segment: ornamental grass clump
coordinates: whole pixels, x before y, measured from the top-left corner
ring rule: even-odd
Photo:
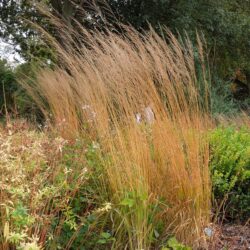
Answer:
[[[181,42],[170,32],[166,29],[164,39],[151,30],[142,34],[129,27],[122,27],[123,32],[119,34],[108,30],[91,32],[79,26],[77,33],[66,27],[53,16],[53,22],[61,32],[62,40],[61,44],[50,36],[47,37],[57,51],[60,64],[52,69],[41,70],[38,75],[37,84],[25,86],[37,102],[46,117],[51,120],[53,126],[64,138],[72,140],[80,138],[97,142],[100,149],[99,158],[104,176],[103,189],[107,194],[108,204],[112,204],[107,211],[107,218],[103,223],[103,228],[108,228],[111,237],[109,244],[114,249],[147,249],[160,247],[170,235],[175,235],[178,240],[196,247],[200,244],[204,227],[210,222],[210,204],[211,190],[208,165],[209,159],[209,149],[205,134],[209,126],[208,106],[209,100],[206,73],[201,41],[198,36],[198,44],[195,48],[187,38]]]

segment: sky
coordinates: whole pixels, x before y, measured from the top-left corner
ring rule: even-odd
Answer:
[[[15,51],[13,46],[4,42],[0,37],[0,58],[5,59],[8,61],[11,66],[15,66],[23,62],[25,62],[24,61],[16,51]]]

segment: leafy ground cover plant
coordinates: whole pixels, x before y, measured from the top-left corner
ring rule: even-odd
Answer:
[[[167,245],[167,246],[162,248],[161,250],[172,250],[170,249],[177,250],[191,250],[193,249],[180,243],[173,237],[172,236],[169,240],[168,238]]]
[[[228,219],[228,218],[236,220],[243,220],[249,218],[250,210],[249,211],[250,198],[249,193],[250,195],[250,130],[246,127],[242,127],[238,128],[234,126],[230,126],[226,127],[218,127],[210,134],[211,151],[212,155],[210,164],[212,172],[213,191],[214,197],[219,206],[220,213]]]
[[[1,249],[68,249],[72,247],[75,249],[79,249],[84,246],[90,249],[100,240],[100,235],[103,231],[102,227],[94,226],[97,223],[95,218],[101,217],[106,210],[102,210],[105,191],[102,190],[102,197],[98,197],[98,191],[101,187],[101,173],[98,169],[99,166],[94,147],[90,144],[79,141],[73,144],[52,133],[37,132],[21,122],[19,128],[16,121],[15,126],[10,124],[5,128],[0,127],[0,165],[1,185],[0,208],[0,245]]]

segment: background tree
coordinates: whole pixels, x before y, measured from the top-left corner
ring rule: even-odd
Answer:
[[[15,99],[14,94],[17,89],[17,84],[14,72],[13,71],[9,65],[8,65],[6,60],[0,60],[0,117],[6,114],[6,111],[11,111],[11,109],[15,107]]]
[[[182,35],[187,33],[192,40],[196,41],[196,32],[202,32],[207,40],[207,45],[210,61],[211,74],[213,77],[214,89],[219,93],[215,95],[224,97],[219,101],[227,107],[228,105],[226,100],[231,100],[232,96],[228,90],[229,80],[233,77],[236,70],[241,69],[249,79],[250,72],[250,45],[249,41],[250,33],[250,0],[220,0],[192,0],[188,1],[184,0],[132,0],[128,1],[120,0],[24,0],[17,1],[13,0],[0,0],[0,36],[6,41],[13,44],[17,50],[27,62],[40,61],[47,63],[49,59],[56,62],[55,54],[47,42],[43,33],[39,33],[32,23],[35,23],[47,31],[53,36],[63,45],[64,43],[58,31],[53,26],[37,7],[37,4],[44,4],[49,12],[56,16],[70,28],[75,28],[74,20],[89,29],[101,29],[110,25],[116,27],[117,21],[130,24],[140,31],[148,29],[150,24],[160,34],[162,26],[167,26],[173,33]],[[234,105],[234,101],[230,102]]]
[[[44,34],[40,33],[35,25],[35,24],[39,25],[43,29],[44,29],[57,39],[60,43],[61,39],[60,32],[53,28],[52,24],[48,19],[39,6],[43,6],[49,12],[56,16],[69,27],[72,27],[73,20],[77,20],[81,24],[89,29],[102,25],[106,22],[106,18],[102,13],[107,13],[108,8],[105,2],[101,1],[71,0],[22,0],[18,1],[14,0],[0,0],[0,22],[1,28],[0,33],[0,37],[9,43],[12,43],[18,53],[20,53],[25,60],[29,61],[35,58],[45,59],[53,57],[53,53],[44,38]]]
[[[195,39],[196,30],[204,32],[210,51],[210,57],[213,68],[220,76],[224,77],[231,74],[237,68],[242,68],[250,72],[250,64],[249,60],[250,54],[250,45],[249,41],[250,33],[250,1],[246,0],[240,1],[223,0],[219,1],[213,0],[193,0],[189,1],[181,0],[159,0],[155,1],[147,0],[138,1],[134,0],[129,1],[115,0],[109,0],[109,2],[115,12],[119,14],[124,22],[130,23],[138,29],[147,28],[149,23],[160,32],[160,25],[165,25],[170,28],[173,32],[187,32],[190,37]]]

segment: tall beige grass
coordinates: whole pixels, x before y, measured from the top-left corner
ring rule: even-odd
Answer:
[[[202,100],[198,86],[203,85],[206,93],[207,89],[201,42],[198,38],[199,63],[202,67],[204,78],[198,84],[194,49],[190,41],[186,38],[181,43],[166,29],[164,39],[151,30],[142,34],[129,27],[123,27],[123,33],[119,34],[106,30],[102,32],[90,32],[79,26],[77,35],[55,20],[56,25],[61,29],[64,38],[63,47],[50,37],[50,43],[54,45],[58,53],[61,65],[53,70],[41,70],[35,86],[26,86],[43,111],[46,117],[51,120],[55,128],[66,138],[88,137],[100,144],[102,161],[104,166],[112,209],[110,213],[113,233],[116,240],[113,244],[113,249],[149,249],[157,245],[153,240],[160,224],[161,226],[161,239],[173,234],[181,241],[196,247],[200,244],[204,227],[210,222],[210,182],[208,165],[209,157],[208,143],[205,137],[210,122],[207,113],[208,96],[204,94]],[[136,123],[136,113],[143,114],[146,107],[150,107],[154,114],[154,121],[149,123],[143,118],[141,123]]]

